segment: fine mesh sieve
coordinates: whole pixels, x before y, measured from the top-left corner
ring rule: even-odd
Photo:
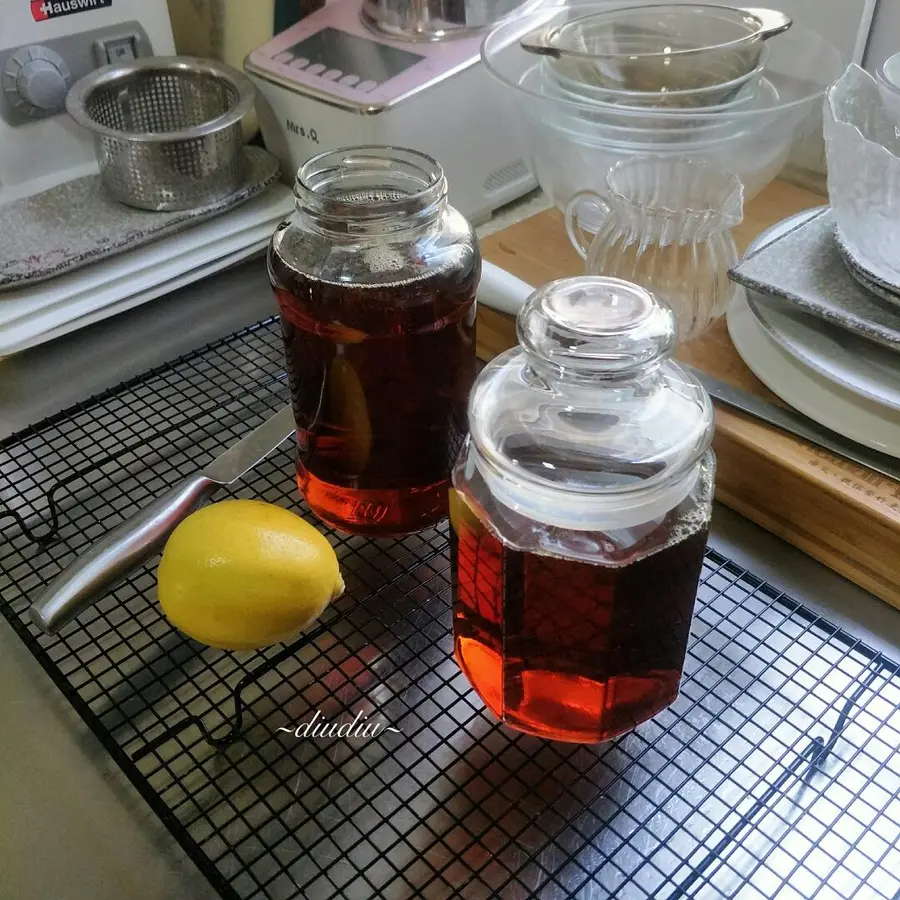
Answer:
[[[245,168],[241,119],[253,106],[254,92],[251,82],[241,73],[221,63],[185,57],[139,59],[98,69],[78,81],[68,94],[66,104],[71,117],[93,134],[103,185],[116,200],[131,206],[157,211],[189,209],[213,203],[240,188]]]

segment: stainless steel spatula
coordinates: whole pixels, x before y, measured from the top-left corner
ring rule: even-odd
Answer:
[[[220,487],[234,482],[264,458],[295,430],[291,407],[287,406],[232,446],[198,473],[185,479],[165,494],[118,526],[93,545],[51,583],[43,595],[30,607],[32,621],[47,633],[54,633],[102,596],[138,566],[161,550],[170,535],[182,520]]]

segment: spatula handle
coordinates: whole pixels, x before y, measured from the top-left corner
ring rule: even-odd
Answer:
[[[170,535],[182,520],[220,486],[205,476],[198,474],[186,479],[112,530],[81,555],[52,582],[41,597],[30,607],[31,620],[46,633],[52,634],[76,617],[141,564],[161,550]]]

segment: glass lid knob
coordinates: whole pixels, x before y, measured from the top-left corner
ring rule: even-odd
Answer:
[[[671,308],[646,289],[619,279],[600,276],[582,276],[551,282],[533,293],[519,314],[517,324],[519,341],[528,353],[559,368],[600,375],[624,373],[642,368],[669,355],[676,342],[677,320]]]

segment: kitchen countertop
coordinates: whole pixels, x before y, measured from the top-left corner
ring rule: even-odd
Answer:
[[[218,896],[197,871],[4,621],[0,626],[0,860],[0,894],[4,900],[204,900]],[[275,312],[262,260],[258,259],[54,343],[0,362],[0,438],[76,401]],[[900,656],[900,614],[771,535],[724,508],[717,506],[709,542],[717,549],[895,658]],[[536,193],[503,212],[479,231],[482,236],[547,207],[545,199]]]

